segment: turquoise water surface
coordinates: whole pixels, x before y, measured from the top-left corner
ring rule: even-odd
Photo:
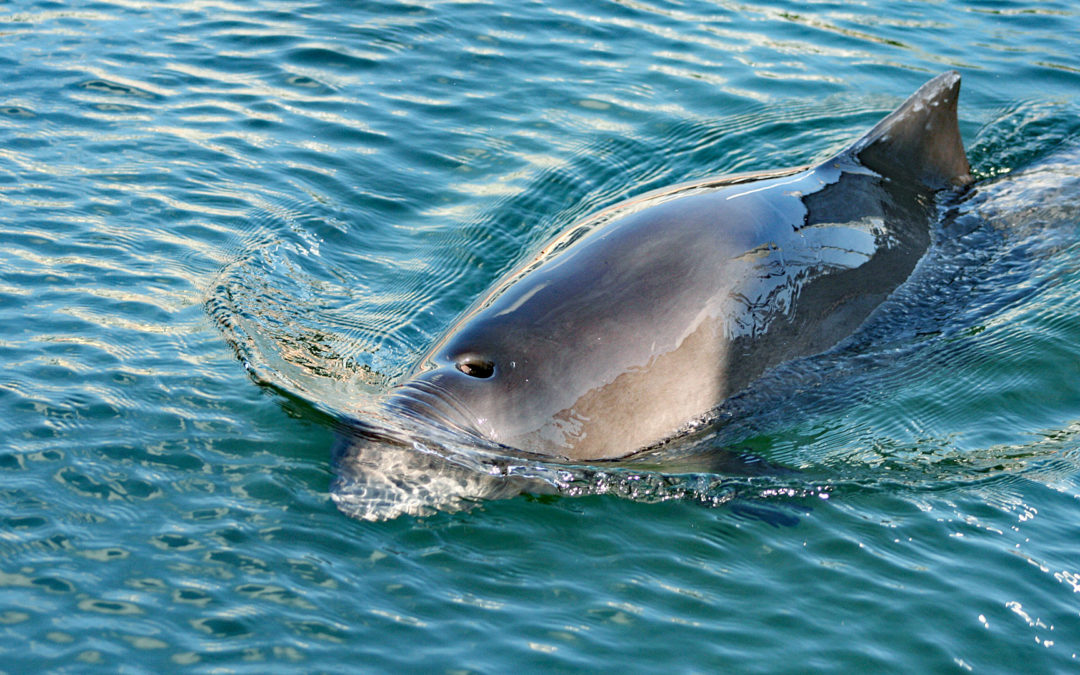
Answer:
[[[0,5],[0,672],[798,672],[1075,672],[1080,651],[1080,12],[1069,2],[582,2],[26,2]],[[581,216],[643,191],[711,175],[805,164],[844,147],[931,77],[950,68],[962,73],[961,128],[978,184],[934,225],[932,248],[914,275],[845,348],[782,368],[725,410],[725,421],[677,447],[750,457],[773,469],[758,473],[697,466],[523,468],[548,489],[475,502],[409,502],[427,473],[410,461],[455,451],[453,440],[400,447],[401,474],[383,457],[367,465],[341,461],[364,443],[349,430],[372,417],[371,403],[493,282]]]

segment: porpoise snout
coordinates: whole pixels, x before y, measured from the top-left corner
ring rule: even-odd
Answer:
[[[459,378],[474,378],[480,375],[469,374],[455,366],[445,366],[421,374],[397,386],[389,392],[385,401],[385,407],[390,411],[424,423],[431,423],[457,431],[461,431],[477,437],[483,437],[476,427],[475,416],[453,391],[452,380]],[[475,372],[483,373],[483,363],[472,366]]]

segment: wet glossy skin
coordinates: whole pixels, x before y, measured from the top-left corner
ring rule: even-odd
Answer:
[[[934,190],[944,183],[964,183],[967,175],[966,159],[957,177],[955,153],[941,153],[945,163],[920,160],[926,152],[902,138],[907,129],[933,134],[936,120],[909,120],[913,107],[937,115],[933,108],[951,105],[955,127],[955,83],[943,75],[927,85],[900,110],[847,151],[815,167],[760,176],[708,181],[653,193],[608,209],[577,225],[497,286],[429,351],[414,375],[394,392],[391,405],[511,447],[573,460],[616,458],[667,439],[782,361],[826,350],[852,333],[890,292],[905,281],[926,249]],[[887,164],[898,156],[902,162],[898,172]],[[936,172],[926,176],[922,163]]]

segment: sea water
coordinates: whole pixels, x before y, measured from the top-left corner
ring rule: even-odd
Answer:
[[[1068,2],[483,2],[26,2],[0,4],[0,672],[611,672],[1070,672],[1080,663],[1080,356],[1080,13]],[[579,217],[650,189],[724,173],[801,165],[842,149],[933,75],[951,68],[964,76],[959,119],[978,184],[933,225],[934,244],[914,276],[846,349],[783,368],[733,404],[730,422],[692,440],[776,467],[761,474],[599,470],[571,475],[557,491],[403,513],[341,510],[334,458],[346,428],[491,284]]]

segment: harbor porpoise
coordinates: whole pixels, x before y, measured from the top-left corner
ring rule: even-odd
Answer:
[[[424,354],[413,371],[388,393],[388,407],[505,446],[568,461],[620,458],[678,435],[773,367],[785,361],[826,351],[854,333],[880,303],[908,278],[927,249],[940,191],[964,188],[972,182],[956,119],[960,74],[951,71],[930,80],[897,109],[842,152],[813,166],[704,180],[644,194],[601,211],[570,228],[505,277]]]

